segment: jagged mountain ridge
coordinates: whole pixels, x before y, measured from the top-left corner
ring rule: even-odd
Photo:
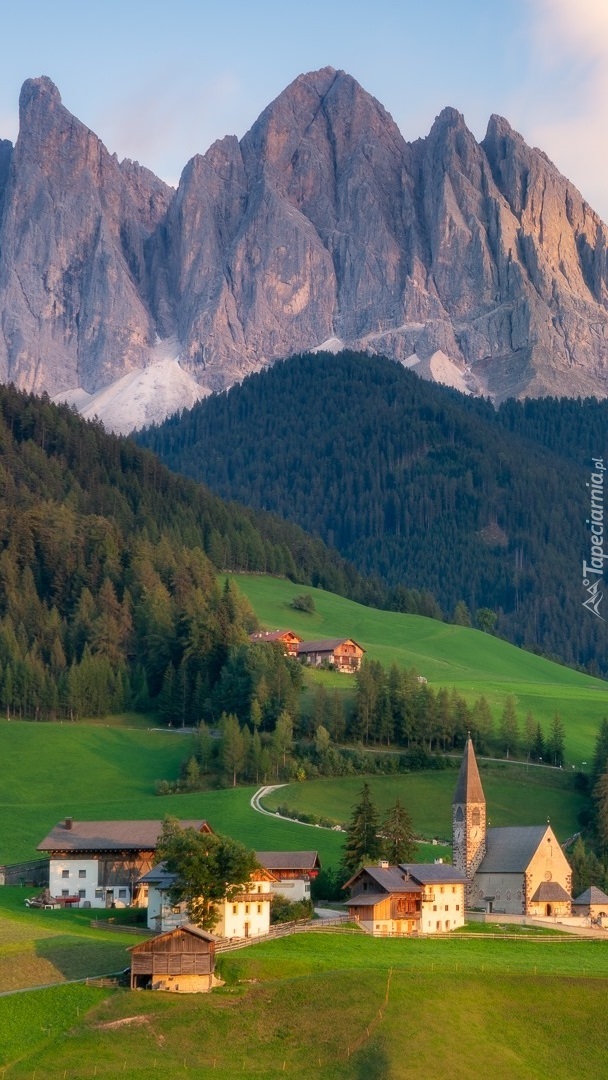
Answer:
[[[530,148],[502,117],[491,117],[485,139],[478,144],[455,109],[444,109],[426,138],[407,144],[386,110],[347,74],[328,68],[298,77],[262,114],[241,141],[229,135],[187,163],[176,192],[135,162],[117,162],[96,136],[64,109],[57,87],[46,77],[26,81],[20,98],[20,132],[16,145],[0,142],[0,380],[79,402],[139,369],[155,368],[153,403],[147,399],[144,378],[133,423],[154,419],[197,396],[225,387],[278,358],[308,349],[347,346],[387,355],[426,376],[500,399],[556,393],[608,397],[608,229],[541,151]],[[159,375],[158,348],[166,362],[168,340],[176,348]],[[170,392],[179,364],[180,390]]]

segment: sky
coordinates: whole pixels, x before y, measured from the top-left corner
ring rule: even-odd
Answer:
[[[2,63],[0,67],[0,138],[17,139],[19,90],[25,78],[47,74],[58,86],[65,106],[101,138],[110,151],[138,161],[175,186],[187,161],[227,134],[244,135],[263,109],[299,74],[329,65],[349,73],[389,111],[408,141],[426,135],[436,115],[448,104],[460,110],[476,138],[482,139],[491,113],[502,114],[529,144],[540,147],[608,222],[608,0],[372,0],[307,0],[306,5],[274,0],[232,0],[230,4],[207,0],[88,0],[29,0],[28,4],[12,4],[2,15]]]

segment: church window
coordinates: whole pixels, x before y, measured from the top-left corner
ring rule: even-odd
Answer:
[[[458,822],[462,822],[464,817],[462,807],[458,806],[456,811],[455,820]]]
[[[479,808],[473,808],[471,816],[471,824],[474,826],[479,826],[481,823],[480,812]]]
[[[507,890],[506,895],[506,897],[507,901],[511,901],[512,897],[512,895],[511,890]]]

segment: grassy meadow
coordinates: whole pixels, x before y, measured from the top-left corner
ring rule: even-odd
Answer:
[[[231,576],[251,603],[264,626],[270,629],[290,628],[307,639],[340,636],[352,636],[366,649],[368,657],[378,660],[387,667],[394,662],[404,668],[415,668],[435,688],[453,686],[469,700],[485,695],[497,719],[508,695],[513,695],[521,722],[529,710],[547,733],[554,713],[560,712],[566,732],[566,760],[577,767],[590,758],[601,717],[608,715],[608,683],[544,659],[482,632],[416,616],[371,609],[319,589],[306,588],[278,578],[241,574]],[[291,600],[303,591],[313,596],[316,610],[311,614],[293,610]],[[350,691],[345,676],[329,673],[325,678],[326,685]]]
[[[567,782],[567,778],[551,770],[530,769],[531,776],[526,774],[524,767],[497,766],[480,770],[487,803],[487,814],[492,826],[526,825],[542,823],[549,818],[556,834],[562,842],[579,830],[578,814],[584,804],[581,796]],[[457,774],[455,769],[433,772],[418,772],[394,776],[373,776],[368,779],[374,801],[382,814],[399,799],[409,809],[417,835],[428,839],[437,838],[451,841],[452,802]],[[287,785],[268,794],[263,800],[263,806],[271,811],[285,805],[294,811],[322,816],[339,823],[348,823],[353,805],[357,802],[363,781],[361,776],[337,779],[322,779]]]
[[[0,999],[0,1063],[4,1078],[116,1077],[125,1074],[134,1079],[155,1076],[271,1078],[313,1076],[323,1080],[399,1080],[429,1074],[464,1080],[487,1073],[495,1080],[536,1080],[549,1076],[558,1080],[590,1080],[605,1075],[604,1011],[608,980],[608,945],[544,937],[493,941],[458,938],[414,941],[376,940],[360,935],[307,934],[259,945],[220,958],[219,969],[227,985],[209,995],[179,996],[65,986]]]
[[[316,848],[326,866],[339,861],[342,839],[339,834],[282,821],[256,813],[249,804],[255,787],[230,789],[160,797],[153,794],[156,779],[175,778],[190,747],[190,736],[156,730],[135,730],[77,724],[39,724],[0,721],[0,758],[3,764],[3,781],[0,793],[0,864],[35,857],[37,845],[56,823],[68,815],[81,820],[156,819],[168,814],[182,818],[206,818],[213,828],[259,850]]]

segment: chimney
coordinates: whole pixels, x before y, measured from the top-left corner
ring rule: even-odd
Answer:
[[[434,864],[443,864],[443,858],[438,858],[434,860]]]
[[[73,818],[71,817],[66,817],[65,819],[64,828],[67,830],[72,830],[73,824]]]
[[[384,869],[388,869],[389,867],[389,862],[384,860],[381,860],[379,864],[380,868]]]

